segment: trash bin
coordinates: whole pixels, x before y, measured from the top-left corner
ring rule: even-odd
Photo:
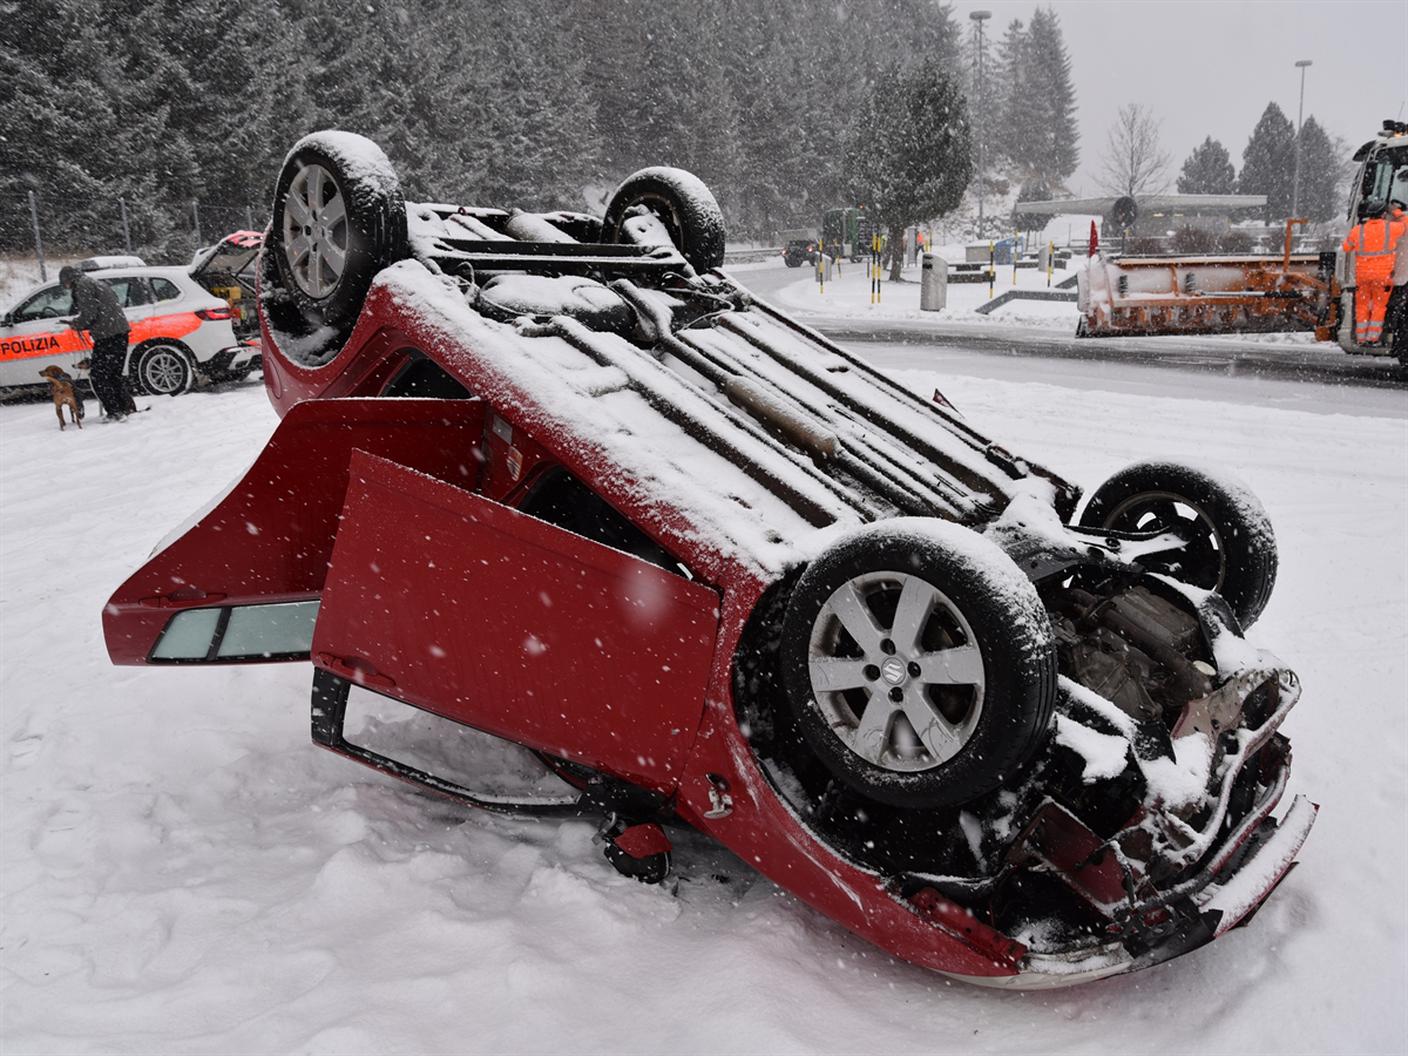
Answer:
[[[920,310],[937,311],[946,308],[948,262],[936,252],[925,252],[922,256],[921,297]]]
[[[823,253],[819,255],[816,261],[811,265],[815,280],[819,283],[824,283],[831,280],[831,276],[834,259],[831,255]]]
[[[1039,272],[1045,274],[1052,263],[1052,256],[1050,243],[1042,243],[1038,249],[1037,263]]]

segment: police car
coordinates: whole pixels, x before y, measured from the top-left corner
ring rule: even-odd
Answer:
[[[139,258],[93,258],[79,265],[112,287],[129,321],[130,333],[126,372],[135,391],[153,395],[177,395],[189,390],[199,376],[209,382],[243,379],[260,362],[258,345],[242,343],[232,327],[237,309],[202,286],[193,267],[158,267],[144,265]],[[0,316],[0,390],[12,390],[40,384],[39,371],[56,364],[78,379],[86,379],[88,373],[77,365],[91,353],[90,335],[73,331],[67,323],[73,313],[71,293],[54,280],[24,294]]]

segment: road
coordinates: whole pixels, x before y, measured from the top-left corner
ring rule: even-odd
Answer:
[[[1021,380],[1047,374],[1067,379],[1059,383],[1084,383],[1108,389],[1169,394],[1170,386],[1199,398],[1240,401],[1255,393],[1260,401],[1347,413],[1401,416],[1408,414],[1408,372],[1392,360],[1348,355],[1328,344],[1262,342],[1231,338],[1177,337],[1082,339],[1053,330],[988,323],[894,319],[867,319],[818,313],[797,317],[839,341],[884,345],[885,351],[870,350],[877,363],[899,367],[933,366],[936,357],[953,370]],[[799,279],[799,271],[782,267],[740,271],[736,277],[764,300]],[[1337,388],[1348,388],[1350,393],[1330,395]],[[1318,383],[1308,391],[1303,383]]]

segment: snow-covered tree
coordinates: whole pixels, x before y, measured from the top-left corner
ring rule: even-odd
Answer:
[[[1301,129],[1301,164],[1299,208],[1300,215],[1314,222],[1322,222],[1341,215],[1347,195],[1346,153],[1340,150],[1314,117],[1310,116],[1305,119]]]
[[[1071,64],[1057,16],[1052,8],[1038,8],[1032,18],[1028,32],[1027,53],[1030,69],[1025,86],[1038,135],[1028,162],[1028,171],[1047,186],[1059,186],[1077,170],[1080,156],[1075,94],[1071,78]]]
[[[1254,129],[1243,152],[1243,162],[1237,185],[1240,193],[1266,195],[1269,200],[1263,214],[1266,220],[1284,219],[1289,213],[1292,199],[1294,174],[1295,131],[1291,122],[1273,101],[1266,108]]]
[[[995,142],[996,153],[1019,173],[1024,173],[1029,166],[1033,145],[1039,137],[1035,112],[1029,104],[1031,96],[1028,84],[1031,67],[1026,28],[1021,20],[1015,19],[1009,23],[997,48],[995,66],[990,68],[990,85],[998,100],[999,106],[994,131],[988,142]]]
[[[1225,147],[1218,141],[1209,136],[1185,159],[1177,183],[1177,191],[1187,194],[1228,194],[1234,192],[1236,185],[1236,172]]]
[[[973,174],[970,129],[966,101],[959,86],[936,59],[927,59],[908,69],[883,71],[859,116],[846,160],[856,199],[865,202],[878,225],[887,232],[892,246],[902,246],[905,227],[944,215],[957,206]],[[902,253],[893,253],[891,278],[898,281],[902,264]]]

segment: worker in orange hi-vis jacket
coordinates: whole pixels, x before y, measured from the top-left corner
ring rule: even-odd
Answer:
[[[1341,248],[1343,252],[1355,254],[1356,308],[1355,340],[1358,345],[1373,345],[1381,342],[1391,287],[1395,255],[1399,241],[1408,230],[1408,222],[1401,209],[1391,209],[1381,200],[1366,202],[1362,210],[1362,219],[1350,231]]]

